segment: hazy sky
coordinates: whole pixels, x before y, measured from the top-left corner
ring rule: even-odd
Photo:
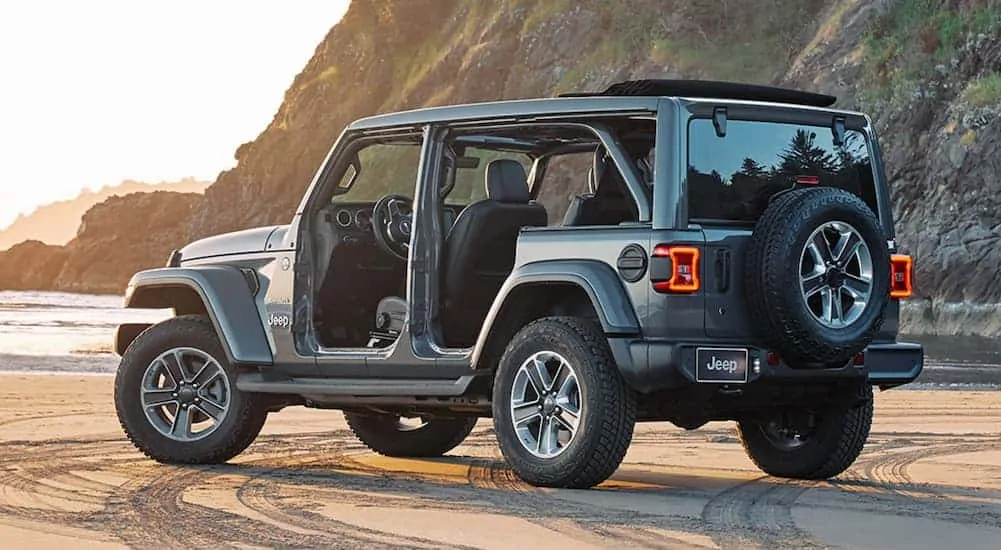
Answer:
[[[343,15],[349,0],[176,0],[169,2],[143,2],[119,0],[14,0],[0,3],[0,228],[7,226],[19,212],[28,212],[41,204],[75,196],[79,191],[131,179],[155,182],[191,176],[209,180],[236,163],[232,156],[237,146],[256,137],[276,112],[285,91],[327,32]]]

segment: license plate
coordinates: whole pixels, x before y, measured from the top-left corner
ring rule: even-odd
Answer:
[[[696,348],[696,378],[697,382],[720,383],[746,383],[748,376],[748,353],[747,349],[731,348]]]

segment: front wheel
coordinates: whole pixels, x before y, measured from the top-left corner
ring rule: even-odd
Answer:
[[[867,384],[862,384],[855,400],[848,404],[833,406],[816,412],[806,411],[797,412],[785,411],[753,420],[738,421],[739,435],[746,453],[761,470],[770,475],[787,478],[816,480],[834,477],[840,474],[853,464],[860,454],[869,436],[873,415],[872,388]]]
[[[115,380],[114,396],[117,415],[126,435],[138,449],[151,458],[166,463],[212,464],[225,462],[247,448],[259,434],[268,413],[256,395],[242,392],[235,385],[236,371],[228,362],[211,322],[203,316],[187,315],[173,318],[153,326],[138,336],[123,355]]]
[[[589,488],[607,479],[619,466],[631,441],[636,415],[635,395],[627,386],[619,373],[604,336],[593,322],[570,317],[548,317],[529,323],[516,334],[501,358],[493,389],[493,420],[501,451],[507,462],[522,479],[534,485],[567,488]]]

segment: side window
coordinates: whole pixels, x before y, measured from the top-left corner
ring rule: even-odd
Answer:
[[[729,121],[726,135],[721,138],[716,135],[712,122],[707,119],[693,119],[689,126],[689,155],[687,181],[689,198],[689,218],[699,220],[753,223],[759,218],[774,193],[800,185],[817,185],[837,187],[858,195],[875,211],[876,197],[871,165],[865,134],[849,129],[841,146],[836,146],[830,128],[781,123]]]
[[[354,160],[339,179],[333,201],[338,202],[374,202],[386,195],[395,194],[413,198],[420,164],[421,146],[420,141],[395,141],[374,143],[364,146],[358,151]]]
[[[451,171],[448,177],[454,176],[452,187],[446,192],[445,201],[448,205],[463,206],[487,199],[485,176],[486,168],[490,162],[500,159],[509,159],[518,161],[524,167],[526,175],[530,172],[532,165],[532,160],[528,155],[513,151],[498,150],[476,147],[465,147],[461,155],[451,159],[450,165]]]

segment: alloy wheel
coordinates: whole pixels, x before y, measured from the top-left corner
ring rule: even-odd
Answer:
[[[534,354],[522,363],[515,376],[510,403],[513,424],[521,445],[532,454],[540,458],[553,458],[560,455],[570,445],[580,426],[582,412],[582,400],[577,374],[571,364],[560,354],[549,351],[542,351]]]
[[[801,254],[800,267],[800,289],[810,314],[823,326],[836,329],[851,325],[860,318],[872,297],[873,283],[873,262],[871,253],[859,231],[849,224],[841,221],[832,221],[823,224],[810,235]]]
[[[143,376],[140,397],[144,413],[151,426],[164,436],[174,440],[188,442],[203,439],[216,430],[228,414],[232,395],[229,381],[220,363],[209,354],[194,348],[174,348],[161,354],[148,365]]]

